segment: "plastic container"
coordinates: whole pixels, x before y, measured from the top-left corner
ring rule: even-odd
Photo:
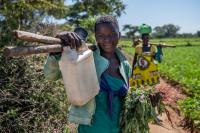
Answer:
[[[97,77],[96,72],[93,55],[92,51],[88,49],[79,51],[79,52],[74,49],[72,49],[68,47],[64,47],[64,50],[62,54],[61,59],[59,62],[59,66],[61,71],[68,99],[68,100],[71,104],[80,106],[86,104],[86,103],[97,95],[99,91],[99,83]]]

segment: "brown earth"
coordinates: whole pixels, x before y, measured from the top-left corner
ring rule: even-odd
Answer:
[[[164,113],[160,116],[158,118],[162,121],[161,124],[162,125],[149,124],[150,128],[150,133],[189,133],[190,131],[185,129],[184,130],[182,126],[180,126],[182,121],[184,118],[180,113],[178,109],[177,101],[186,97],[183,93],[179,87],[173,86],[168,83],[162,79],[161,78],[160,82],[161,83],[156,86],[156,89],[162,92],[164,99],[163,99],[166,106],[166,108],[169,112],[172,123],[172,124],[170,122],[167,117],[166,113]],[[173,124],[173,126],[171,125]]]

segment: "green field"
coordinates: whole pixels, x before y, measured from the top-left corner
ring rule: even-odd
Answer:
[[[187,45],[200,45],[200,38],[169,38],[165,39],[152,39],[151,42],[154,43],[159,43],[157,42],[166,43],[168,45],[184,46]]]
[[[182,101],[178,101],[181,108],[182,114],[183,112],[185,116],[190,119],[194,122],[196,127],[200,128],[200,38],[181,38],[179,39],[153,39],[149,41],[156,43],[161,42],[163,42],[169,45],[175,45],[178,47],[174,48],[164,48],[163,51],[164,54],[163,61],[159,66],[160,71],[162,75],[166,76],[170,80],[178,82],[183,88],[184,91],[188,94],[188,98]],[[126,40],[122,40],[120,43],[126,53],[132,56],[134,54],[134,50],[131,46],[131,41]]]
[[[177,81],[183,85],[187,87],[186,90],[187,93],[194,94],[192,93],[197,91],[196,90],[200,93],[200,51],[200,45],[199,47],[195,46],[197,47],[186,47],[168,48],[164,49],[164,59],[162,63],[160,65],[160,71],[164,74],[168,76],[169,78],[174,80]]]

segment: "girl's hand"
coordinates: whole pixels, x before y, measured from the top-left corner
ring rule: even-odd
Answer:
[[[81,38],[74,32],[62,32],[58,34],[57,33],[56,37],[61,39],[62,43],[60,44],[63,46],[70,46],[71,49],[77,49],[81,47],[82,43]]]

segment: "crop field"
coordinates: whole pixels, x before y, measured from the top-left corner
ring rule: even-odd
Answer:
[[[151,42],[156,43],[160,42],[165,43],[169,45],[175,45],[178,47],[174,48],[164,48],[163,51],[164,55],[163,58],[163,62],[159,65],[159,69],[162,75],[164,76],[168,79],[179,83],[183,90],[188,96],[185,100],[179,101],[179,104],[181,111],[185,116],[193,121],[196,127],[200,128],[200,38],[181,38],[179,39],[159,39],[161,40],[156,39],[150,40]],[[132,55],[134,54],[134,50],[131,46],[131,41],[123,40],[120,43],[123,48],[123,49],[127,54]]]
[[[154,43],[159,43],[157,42],[166,43],[168,45],[184,46],[196,45],[200,45],[200,38],[171,38],[167,39],[152,39],[151,42]]]

